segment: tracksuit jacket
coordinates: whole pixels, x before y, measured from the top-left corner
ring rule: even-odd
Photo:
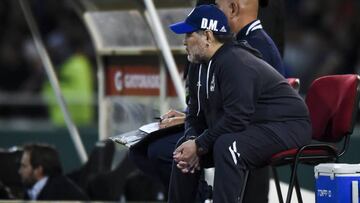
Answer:
[[[195,136],[197,146],[206,151],[210,151],[216,139],[223,134],[239,132],[245,130],[247,126],[254,124],[268,124],[272,122],[278,122],[294,120],[304,120],[309,121],[308,110],[303,100],[289,85],[283,76],[278,73],[274,68],[259,58],[259,54],[244,42],[232,42],[225,44],[216,52],[207,65],[194,66],[190,67],[189,78],[189,91],[190,95],[189,110],[185,124],[186,126],[185,137]],[[288,138],[287,132],[278,131],[276,128],[272,129],[270,124],[270,129],[285,145]],[[297,142],[302,143],[302,139]]]

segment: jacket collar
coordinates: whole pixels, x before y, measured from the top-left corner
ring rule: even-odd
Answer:
[[[44,177],[35,183],[35,184],[32,188],[27,191],[28,195],[30,200],[36,200],[41,192],[42,190],[45,186],[48,180],[48,177],[46,176]]]
[[[249,35],[249,33],[256,30],[261,29],[263,28],[261,24],[260,20],[256,20],[252,21],[252,22],[248,24],[239,31],[236,37],[238,40],[243,39],[248,35]]]

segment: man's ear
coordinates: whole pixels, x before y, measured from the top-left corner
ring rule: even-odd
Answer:
[[[207,43],[210,43],[208,44],[212,43],[215,39],[214,40],[214,35],[212,31],[210,30],[206,30],[205,29],[204,34],[206,38]]]
[[[239,5],[237,0],[232,0],[234,1],[231,1],[229,5],[230,15],[229,17],[232,18],[237,17],[239,15],[240,9],[240,5]]]

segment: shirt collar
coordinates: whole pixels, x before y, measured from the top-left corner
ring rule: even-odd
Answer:
[[[32,188],[27,191],[28,194],[30,199],[32,200],[36,200],[41,191],[44,187],[47,182],[48,178],[46,175],[45,177],[44,177],[35,183],[35,184]]]
[[[239,31],[237,35],[237,39],[242,39],[246,36],[250,34],[249,33],[255,30],[261,29],[263,28],[261,24],[261,21],[259,20],[256,20],[252,21],[252,22],[248,24]]]

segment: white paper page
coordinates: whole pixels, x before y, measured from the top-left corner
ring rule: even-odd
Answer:
[[[157,122],[152,122],[154,123],[150,123],[142,126],[138,129],[140,130],[147,133],[151,133],[155,131],[159,130],[159,123]]]

